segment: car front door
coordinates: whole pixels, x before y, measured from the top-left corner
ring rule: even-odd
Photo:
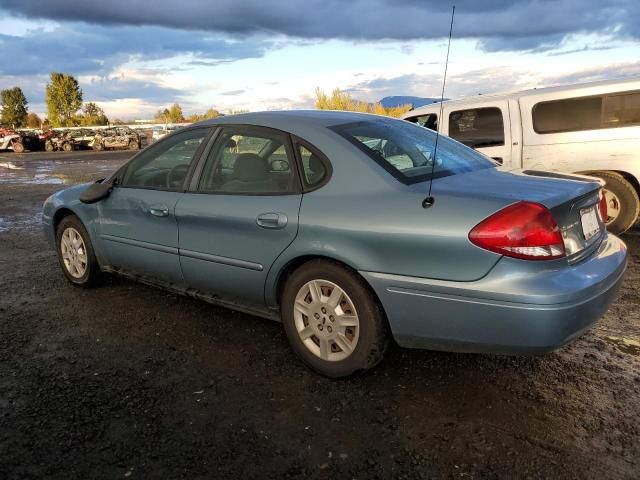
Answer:
[[[176,216],[178,221],[180,257],[184,278],[189,287],[225,300],[250,305],[264,305],[264,290],[267,273],[275,260],[297,235],[299,207],[302,199],[300,182],[289,136],[284,133],[270,129],[238,126],[225,126],[219,133],[201,166],[200,172],[191,185],[192,189],[181,198],[176,206]]]
[[[117,184],[108,198],[98,203],[99,218],[98,231],[103,250],[111,267],[126,272],[176,286],[184,284],[178,256],[178,232],[175,214],[175,205],[184,193],[186,181],[193,161],[197,156],[205,139],[210,132],[210,128],[195,128],[181,132],[158,143],[136,156],[117,176]]]
[[[512,158],[512,148],[509,109],[508,101],[491,101],[479,103],[467,108],[461,107],[455,105],[445,106],[444,111],[445,122],[441,125],[442,133],[494,159],[505,166],[511,166]]]

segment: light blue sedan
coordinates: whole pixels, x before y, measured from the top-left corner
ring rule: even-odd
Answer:
[[[114,174],[96,184],[75,186],[53,194],[44,204],[45,233],[58,253],[63,273],[73,285],[94,285],[103,272],[113,272],[245,312],[281,321],[292,347],[304,362],[320,373],[337,378],[379,363],[391,338],[402,346],[455,351],[522,354],[550,351],[578,337],[606,312],[621,284],[627,261],[626,245],[604,229],[600,182],[590,178],[533,171],[503,171],[490,159],[450,139],[440,137],[434,160],[435,133],[404,121],[364,114],[320,111],[259,112],[225,117],[184,128],[140,152]],[[432,178],[432,193],[425,202]]]

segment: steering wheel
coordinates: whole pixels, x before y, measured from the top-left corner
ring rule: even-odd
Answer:
[[[167,188],[174,188],[180,186],[180,185],[186,176],[189,166],[188,164],[180,164],[175,166],[168,172],[166,180],[166,184]]]

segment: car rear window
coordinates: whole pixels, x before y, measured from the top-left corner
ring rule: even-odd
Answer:
[[[436,178],[493,167],[497,165],[494,161],[454,140],[441,135],[438,140],[438,148],[435,166],[431,165],[435,146],[436,133],[430,130],[405,121],[382,118],[339,125],[330,128],[360,149],[396,178],[406,184],[416,183],[430,178],[433,169],[433,178]]]

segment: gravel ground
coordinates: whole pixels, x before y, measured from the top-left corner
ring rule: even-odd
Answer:
[[[371,372],[337,382],[313,374],[292,355],[280,325],[114,277],[101,287],[87,291],[71,287],[65,280],[39,229],[39,213],[44,198],[67,184],[93,179],[125,162],[129,152],[77,153],[65,154],[0,154],[0,478],[19,478],[423,478],[462,477],[639,478],[640,461],[640,230],[624,236],[632,257],[619,299],[597,326],[569,347],[542,357],[504,357],[392,349],[384,363]]]

